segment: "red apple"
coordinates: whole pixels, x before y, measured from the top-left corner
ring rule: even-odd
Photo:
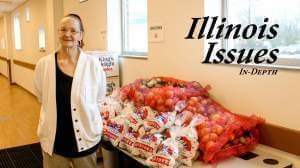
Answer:
[[[208,141],[206,144],[206,150],[210,150],[211,149],[215,146],[215,142],[211,141]]]
[[[201,138],[201,142],[205,143],[209,141],[210,140],[210,136],[211,135],[207,134]]]
[[[209,135],[209,139],[212,141],[216,141],[218,137],[219,136],[215,133],[210,133]]]
[[[225,129],[221,126],[217,124],[213,126],[215,127],[212,128],[212,132],[216,133],[218,135],[222,134],[224,130]]]
[[[172,99],[168,99],[165,101],[165,105],[168,107],[172,107],[173,105],[173,100]]]
[[[156,98],[157,105],[163,105],[164,104],[164,100],[162,98],[158,98],[157,100]]]
[[[211,129],[209,128],[202,128],[200,131],[200,136],[202,137],[210,133]]]
[[[174,96],[174,92],[171,90],[167,90],[165,93],[166,97],[168,98],[172,98]]]
[[[209,118],[214,121],[220,120],[218,119],[221,117],[220,114],[216,113],[214,113],[210,115]]]
[[[190,97],[190,99],[189,100],[194,102],[197,103],[198,103],[198,98],[196,97]]]

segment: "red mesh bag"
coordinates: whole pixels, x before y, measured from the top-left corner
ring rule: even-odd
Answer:
[[[259,132],[257,126],[265,121],[259,117],[253,116],[247,117],[235,114],[226,109],[216,102],[212,100],[207,109],[206,108],[206,113],[208,120],[197,127],[200,146],[199,147],[202,152],[200,159],[206,162],[213,163],[224,159],[234,155],[239,155],[249,151],[253,150],[259,139]]]
[[[130,100],[134,102],[135,106],[139,107],[144,106],[149,106],[154,109],[160,112],[166,112],[173,111],[176,103],[180,100],[185,100],[193,96],[199,96],[208,97],[208,91],[209,87],[204,88],[197,82],[188,82],[168,77],[154,77],[149,79],[139,79],[132,83],[125,86],[120,89],[120,94],[121,100]]]

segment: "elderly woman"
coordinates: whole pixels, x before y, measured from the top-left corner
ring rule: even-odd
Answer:
[[[106,91],[106,77],[99,61],[95,58],[86,54],[82,51],[84,30],[81,18],[75,14],[69,14],[61,19],[59,30],[59,35],[60,47],[58,51],[42,58],[37,63],[34,76],[34,83],[36,95],[41,105],[40,117],[38,129],[38,133],[43,153],[43,162],[44,168],[69,168],[71,163],[76,168],[96,168],[96,152],[100,142],[102,130],[102,121],[99,110],[100,108],[100,101],[104,98]]]

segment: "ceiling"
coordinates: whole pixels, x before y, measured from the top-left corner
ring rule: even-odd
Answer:
[[[0,0],[0,16],[4,15],[3,14],[3,13],[8,12],[13,10],[17,7],[25,2],[27,0]]]

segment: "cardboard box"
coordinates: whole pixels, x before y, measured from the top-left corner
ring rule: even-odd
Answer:
[[[120,80],[119,76],[115,77],[107,77],[107,95],[110,95],[114,90],[115,92],[115,90],[120,88]]]

